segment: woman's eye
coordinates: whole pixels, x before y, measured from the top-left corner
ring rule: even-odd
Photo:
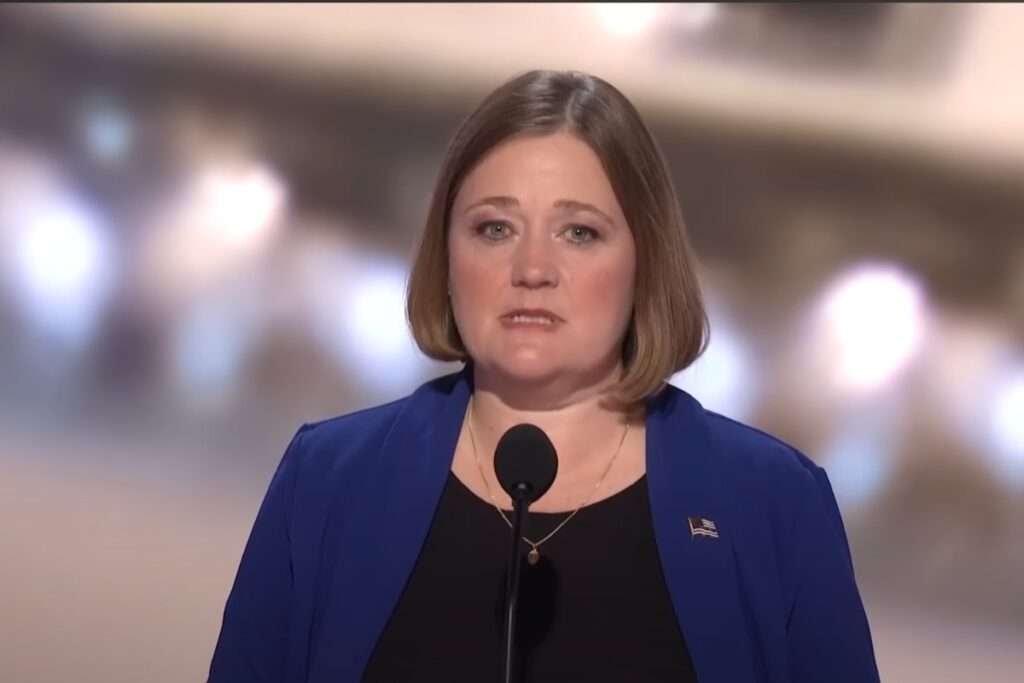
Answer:
[[[594,229],[581,225],[573,225],[566,231],[571,242],[582,243],[590,242],[596,239],[598,235]]]
[[[507,224],[495,221],[490,221],[479,224],[475,232],[484,236],[489,239],[496,240],[504,239],[508,236],[509,230]]]

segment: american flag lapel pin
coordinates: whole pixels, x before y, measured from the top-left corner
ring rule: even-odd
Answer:
[[[716,524],[713,520],[697,516],[688,517],[691,534],[691,539],[698,537],[704,537],[718,539],[719,535]]]

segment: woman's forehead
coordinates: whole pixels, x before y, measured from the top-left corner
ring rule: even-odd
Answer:
[[[613,189],[598,157],[586,143],[565,132],[541,137],[516,138],[496,146],[468,174],[457,195],[455,205],[461,212],[481,203],[509,209],[541,206],[561,210],[583,209],[592,206],[613,216],[620,212]]]

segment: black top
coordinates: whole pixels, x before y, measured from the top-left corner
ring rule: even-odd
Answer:
[[[690,657],[668,594],[653,535],[646,476],[621,492],[587,507],[539,548],[541,559],[535,566],[523,561],[517,617],[517,645],[522,657],[519,669],[524,682],[618,681],[651,683],[696,681]],[[372,654],[363,680],[396,683],[407,681],[481,682],[502,681],[502,624],[510,529],[495,509],[464,486],[454,475],[450,474],[415,568]],[[571,513],[528,513],[524,535],[534,541],[544,537]]]

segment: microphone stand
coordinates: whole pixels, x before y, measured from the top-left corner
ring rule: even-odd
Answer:
[[[513,492],[512,500],[513,504],[510,561],[506,590],[504,661],[503,683],[512,683],[516,680],[513,676],[515,645],[515,631],[518,591],[521,563],[521,545],[522,529],[530,501],[530,487],[525,483],[518,483]]]

